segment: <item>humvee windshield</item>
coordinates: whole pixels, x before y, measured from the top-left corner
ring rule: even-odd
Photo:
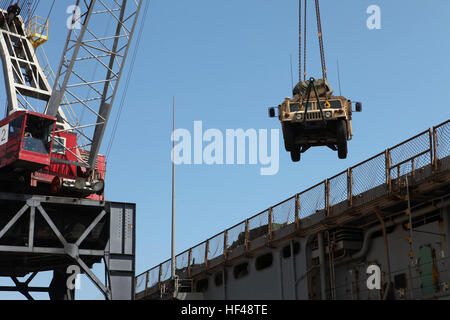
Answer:
[[[338,109],[343,107],[340,100],[335,100],[333,101],[329,101],[330,105],[330,108]],[[300,107],[300,103],[290,103],[290,112],[293,112],[302,111]],[[307,106],[308,106],[308,110],[313,110],[312,103],[308,103]],[[323,101],[319,103],[321,104],[322,109],[326,109],[325,105],[325,101]],[[314,106],[316,106],[316,103],[314,103]]]

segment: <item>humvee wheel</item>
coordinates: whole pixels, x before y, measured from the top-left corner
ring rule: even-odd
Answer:
[[[283,127],[283,135],[285,146],[286,151],[288,151],[288,152],[295,148],[294,141],[293,133],[291,127],[287,124],[286,123]]]
[[[293,162],[299,162],[301,159],[301,154],[300,150],[295,150],[297,151],[291,151],[291,158]]]
[[[338,155],[339,159],[346,159],[348,154],[347,137],[348,132],[347,129],[347,124],[345,120],[339,120],[337,127],[337,141]]]

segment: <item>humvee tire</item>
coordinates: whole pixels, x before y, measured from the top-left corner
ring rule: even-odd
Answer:
[[[348,154],[347,137],[348,133],[347,128],[347,124],[345,120],[338,120],[337,127],[337,141],[338,155],[339,159],[346,159]]]
[[[294,162],[299,162],[301,159],[301,154],[300,149],[298,149],[294,151],[291,151],[291,160]]]
[[[285,144],[285,147],[286,151],[290,152],[295,149],[294,143],[294,139],[292,130],[289,124],[285,123],[287,124],[283,124],[283,136]]]

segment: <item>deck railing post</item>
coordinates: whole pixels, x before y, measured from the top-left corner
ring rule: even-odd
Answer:
[[[205,269],[208,269],[208,261],[209,245],[209,241],[211,240],[207,240],[205,246],[205,258],[204,262],[205,266]]]
[[[352,189],[353,185],[353,178],[352,176],[353,172],[351,168],[350,168],[348,169],[347,170],[347,194],[348,204],[350,208],[353,206],[353,193]]]
[[[189,249],[188,258],[188,276],[190,279],[191,275],[191,269],[192,253],[192,249],[193,248]]]
[[[160,264],[159,267],[158,282],[158,288],[161,289],[161,285],[162,271],[162,264]]]
[[[244,241],[245,251],[248,252],[249,248],[249,222],[248,218],[245,222],[245,230]]]
[[[296,194],[295,199],[295,225],[296,229],[299,229],[300,225],[300,195],[298,194]]]
[[[431,127],[429,130],[429,135],[430,151],[430,162],[432,169],[433,167],[434,162],[433,145],[433,130]]]
[[[272,232],[273,214],[273,208],[269,208],[268,215],[268,239],[267,237],[268,242],[272,241]]]
[[[433,138],[432,136],[433,144],[433,168],[436,172],[439,168],[438,165],[439,165],[438,152],[437,154],[438,145],[437,128],[438,127],[433,127]]]
[[[228,258],[228,230],[224,231],[224,246],[223,250],[224,260],[227,260]]]
[[[137,291],[138,282],[138,278],[136,276],[134,279],[134,297],[136,297]],[[147,295],[147,292],[146,293]]]
[[[148,286],[149,280],[149,275],[150,271],[147,271],[146,276],[145,292],[146,296],[148,295],[148,288],[149,290]]]
[[[385,152],[385,158],[386,176],[386,182],[387,190],[388,194],[391,194],[392,190],[391,170],[391,158],[390,151],[388,148]]]
[[[329,191],[330,184],[328,179],[326,179],[324,183],[325,193],[325,209],[327,216],[330,214],[330,207],[329,203],[330,195],[330,189]]]

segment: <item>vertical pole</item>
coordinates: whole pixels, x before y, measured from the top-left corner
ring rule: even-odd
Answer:
[[[175,192],[175,161],[174,157],[175,139],[172,139],[172,246],[171,246],[172,264],[171,262],[172,270],[171,277],[173,281],[176,277],[175,246]],[[172,135],[174,134],[175,130],[175,97],[173,97],[173,131]]]
[[[324,183],[325,191],[325,210],[328,217],[330,213],[329,196],[329,181],[327,178]]]

